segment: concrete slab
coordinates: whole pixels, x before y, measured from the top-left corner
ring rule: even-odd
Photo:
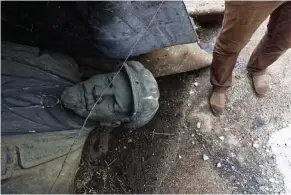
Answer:
[[[192,15],[210,14],[217,13],[223,13],[225,9],[225,1],[223,0],[198,0],[200,1],[194,0],[190,1],[184,0],[184,3],[189,14]]]

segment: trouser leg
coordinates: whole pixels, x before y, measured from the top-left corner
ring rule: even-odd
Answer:
[[[238,56],[243,47],[247,44],[252,35],[259,26],[276,8],[280,6],[284,2],[248,2],[250,1],[242,2],[233,2],[227,1],[226,4],[224,17],[221,31],[217,40],[213,53],[213,59],[211,69],[211,82],[214,88],[214,91],[225,91],[231,86],[232,78],[232,72]]]
[[[249,72],[253,75],[257,75],[264,74],[266,68],[274,62],[284,53],[291,47],[291,2],[286,2],[279,7],[271,14],[270,19],[268,25],[268,29],[266,33],[254,51],[251,56],[248,64],[248,68]]]

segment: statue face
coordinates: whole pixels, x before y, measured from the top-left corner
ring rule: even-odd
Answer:
[[[120,72],[117,76],[114,81],[103,95],[101,99],[92,111],[90,119],[96,121],[117,124],[128,120],[132,113],[134,103],[133,102],[132,92],[129,80],[127,76],[124,72]],[[84,82],[82,82],[74,86],[65,89],[61,97],[64,105],[68,108],[72,110],[81,116],[87,117],[90,111],[93,107],[95,103],[99,98],[102,93],[110,83],[116,73],[105,74],[97,75]]]

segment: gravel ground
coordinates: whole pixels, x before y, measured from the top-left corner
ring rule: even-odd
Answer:
[[[76,181],[76,190],[80,193],[291,193],[291,107],[290,69],[291,61],[291,50],[287,52],[269,68],[269,74],[271,85],[271,90],[265,98],[257,98],[254,94],[245,66],[251,53],[266,29],[265,22],[256,32],[249,43],[240,54],[234,73],[234,79],[233,86],[229,93],[229,100],[226,113],[220,117],[214,117],[210,111],[208,102],[211,86],[209,82],[209,69],[158,78],[161,95],[160,102],[160,108],[154,119],[146,126],[135,131],[129,131],[122,129],[111,129],[97,128],[89,137],[84,152],[82,163]],[[211,53],[213,47],[218,28],[200,29],[201,46]]]

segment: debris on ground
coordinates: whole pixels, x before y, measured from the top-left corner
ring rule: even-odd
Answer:
[[[159,110],[151,122],[144,127],[130,133],[119,127],[110,133],[110,137],[108,145],[108,152],[100,155],[97,159],[92,159],[93,154],[83,155],[83,163],[79,170],[80,176],[76,181],[85,181],[86,172],[94,173],[87,183],[77,189],[78,193],[88,193],[90,188],[99,193],[204,193],[216,193],[229,194],[236,193],[259,194],[270,193],[275,194],[291,192],[290,161],[290,145],[291,136],[287,136],[290,128],[277,135],[281,130],[283,124],[291,124],[290,101],[291,97],[290,78],[291,71],[286,65],[291,64],[291,51],[287,52],[272,65],[269,69],[270,82],[273,90],[264,98],[259,98],[254,94],[252,86],[247,74],[246,68],[247,60],[265,32],[266,23],[260,27],[240,54],[234,72],[241,78],[233,80],[233,87],[229,90],[228,104],[231,108],[223,115],[219,117],[213,116],[208,104],[208,99],[211,86],[209,79],[209,69],[157,78],[161,94]],[[201,42],[201,46],[210,52],[214,45],[215,37],[219,31],[219,27],[215,29],[200,29],[199,34]],[[98,141],[87,144],[92,146],[92,150],[98,153],[103,148]],[[195,95],[189,95],[195,81],[199,82],[199,87],[195,88]],[[151,132],[157,132],[171,134],[172,136],[159,135]],[[217,140],[219,136],[224,136],[223,144]],[[266,145],[268,152],[258,149]],[[119,150],[126,144],[128,150]],[[134,141],[128,145],[129,136]],[[108,164],[113,161],[108,172]],[[197,122],[201,123],[198,129]],[[206,45],[209,41],[212,45]]]
[[[224,136],[219,136],[219,139],[223,141],[224,140]]]
[[[197,128],[200,129],[201,127],[201,123],[199,121],[197,124]]]
[[[203,154],[203,160],[205,161],[209,160],[209,157],[205,154]]]

